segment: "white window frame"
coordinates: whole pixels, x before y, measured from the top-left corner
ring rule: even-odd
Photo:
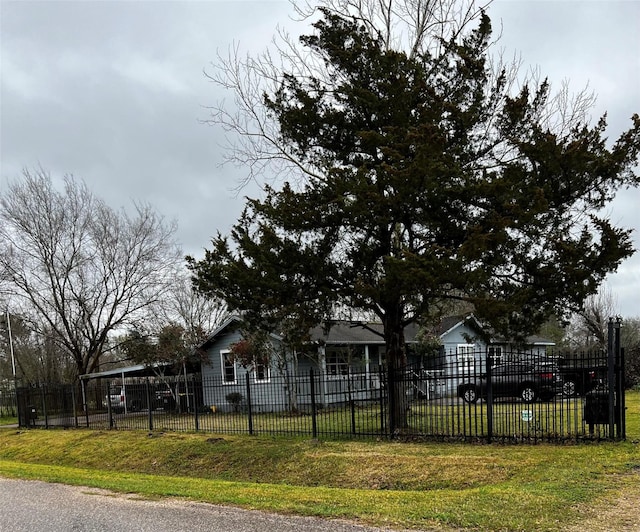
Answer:
[[[476,346],[473,344],[458,344],[456,348],[456,355],[458,367],[458,371],[461,373],[465,373],[469,374],[475,372],[475,366],[476,362],[475,357]]]
[[[492,367],[503,364],[505,354],[504,350],[502,346],[488,346],[488,354],[491,359],[492,363]]]
[[[261,379],[258,376],[258,364],[254,361],[253,367],[254,383],[259,384],[265,383],[269,383],[271,378],[271,372],[270,363],[262,364],[265,369],[265,377]]]
[[[221,367],[222,385],[233,385],[237,384],[237,365],[235,361],[232,362],[233,366],[233,371],[234,377],[233,381],[226,380],[227,374],[226,369],[226,365],[228,361],[228,356],[231,352],[230,350],[226,349],[220,351],[221,361]]]
[[[330,351],[328,349],[325,353],[325,369],[328,380],[343,380],[349,378],[350,371],[348,358],[345,362],[339,350],[334,349]],[[336,371],[335,373],[330,372],[330,367],[335,367]],[[335,362],[329,362],[329,357],[335,358]],[[346,369],[346,373],[341,372],[341,368]]]

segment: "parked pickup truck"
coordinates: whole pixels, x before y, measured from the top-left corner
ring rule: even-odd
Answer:
[[[563,395],[570,397],[580,395],[584,395],[600,384],[606,382],[607,374],[607,361],[604,355],[600,357],[588,358],[583,357],[579,358],[558,358],[558,367],[562,381],[562,389]]]
[[[491,377],[491,392],[493,398],[520,398],[523,402],[532,403],[537,400],[550,401],[556,394],[561,392],[562,382],[558,374],[557,367],[553,362],[530,362],[525,361],[521,362],[498,365],[492,368]],[[489,374],[485,374],[470,377],[458,385],[457,395],[468,403],[474,403],[479,399],[487,399],[489,387]]]

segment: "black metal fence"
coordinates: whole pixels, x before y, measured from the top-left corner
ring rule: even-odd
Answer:
[[[316,438],[384,438],[503,442],[574,441],[589,439],[621,439],[625,438],[623,355],[610,356],[606,353],[584,354],[567,358],[509,353],[496,354],[495,350],[490,353],[444,354],[398,372],[390,372],[383,368],[365,368],[361,371],[335,375],[312,371],[293,377],[247,373],[239,382],[229,383],[196,375],[168,380],[147,378],[132,380],[86,381],[74,386],[45,386],[18,389],[19,425],[50,427],[59,426],[104,429],[127,429],[308,436]]]
[[[17,408],[15,387],[13,383],[9,385],[4,385],[0,386],[0,417],[16,417],[18,409]]]

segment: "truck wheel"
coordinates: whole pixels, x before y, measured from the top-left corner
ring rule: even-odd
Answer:
[[[568,397],[572,397],[576,395],[577,391],[577,386],[575,380],[571,379],[567,379],[563,384],[563,394]]]
[[[536,390],[530,385],[525,385],[521,390],[521,394],[520,394],[522,401],[528,403],[532,403],[536,401],[537,395]]]
[[[468,403],[476,403],[478,399],[477,391],[474,387],[470,387],[465,389],[462,395],[463,400]]]

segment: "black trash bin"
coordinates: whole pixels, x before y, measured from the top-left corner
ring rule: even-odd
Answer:
[[[609,424],[609,394],[607,390],[601,390],[592,390],[585,395],[584,412],[584,420],[588,425],[601,424]]]
[[[610,423],[609,412],[609,391],[606,389],[595,389],[585,394],[584,413],[584,422],[589,425],[590,434],[593,434],[595,425],[607,425]],[[614,395],[614,411],[615,423],[619,423],[620,415],[615,394]]]

